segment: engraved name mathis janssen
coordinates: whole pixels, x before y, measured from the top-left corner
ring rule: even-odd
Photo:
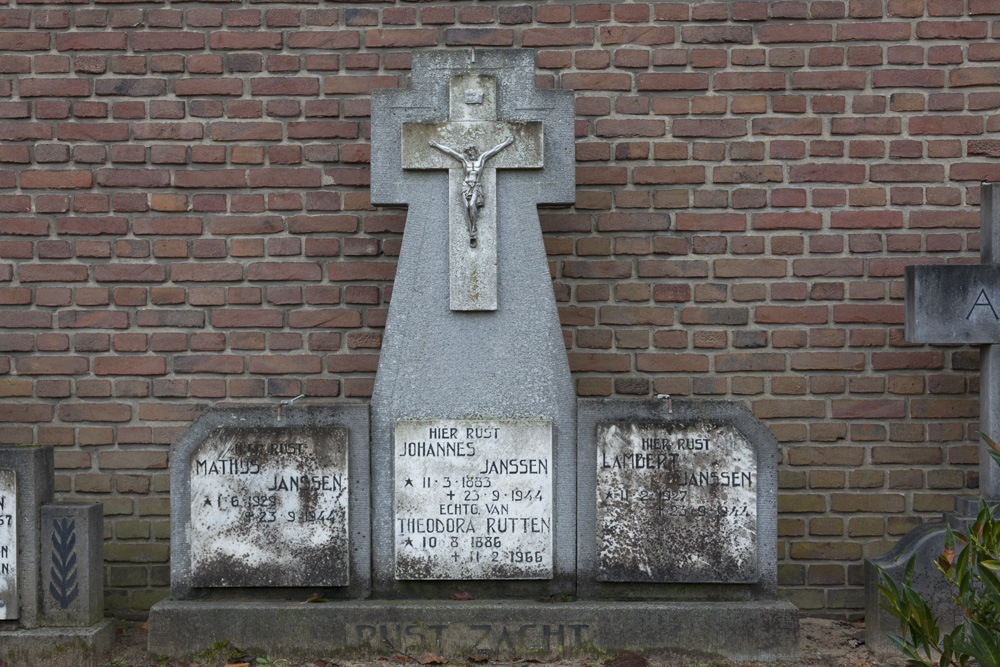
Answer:
[[[282,475],[274,474],[272,482],[266,487],[266,491],[294,491],[305,490],[336,491],[343,488],[343,474],[305,475]],[[259,461],[255,460],[234,459],[208,460],[196,459],[194,474],[198,476],[236,476],[259,475],[263,472],[263,467]]]

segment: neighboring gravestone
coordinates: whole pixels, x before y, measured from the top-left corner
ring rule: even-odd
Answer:
[[[980,349],[980,394],[979,431],[1000,440],[1000,183],[983,183],[980,187],[980,265],[925,265],[905,267],[905,339],[911,343],[954,344],[978,344]],[[899,633],[899,622],[881,607],[877,567],[882,567],[897,584],[901,582],[906,564],[912,556],[917,558],[913,586],[933,608],[947,629],[962,618],[952,600],[953,591],[935,564],[944,542],[946,521],[963,531],[978,513],[978,500],[968,496],[955,496],[954,512],[944,513],[944,522],[918,526],[900,540],[890,552],[865,561],[866,643],[876,653],[889,655],[897,652],[886,635]],[[987,454],[984,442],[980,445],[979,484],[981,494],[993,504],[1000,501],[1000,469]]]
[[[173,598],[185,598],[194,590],[249,589],[261,594],[262,589],[297,587],[328,589],[329,597],[365,597],[368,589],[368,415],[366,406],[341,404],[332,406],[217,408],[203,414],[171,448],[171,593]]]
[[[373,579],[377,595],[437,597],[464,587],[476,596],[572,594],[574,585],[574,393],[537,212],[537,205],[575,201],[573,95],[569,90],[535,90],[532,51],[448,51],[414,52],[412,89],[374,91],[372,129],[372,203],[409,205],[373,396]],[[457,509],[432,486],[427,496],[400,484],[402,441],[431,441],[429,434],[416,438],[414,420],[454,430],[478,452],[490,450],[489,439],[476,437],[474,431],[490,422],[503,433],[529,428],[526,441],[504,440],[495,453],[506,466],[482,477],[500,488],[483,489],[474,511],[485,512],[496,490],[514,522],[484,515],[448,516]],[[447,451],[435,459],[409,460],[415,480],[430,468],[476,475],[483,458]],[[547,462],[549,481],[508,461]],[[446,546],[418,553],[405,540],[424,537]],[[423,524],[406,523],[416,499],[427,500]],[[510,500],[513,490],[542,492],[537,500]],[[409,527],[432,531],[410,536]]]
[[[108,657],[113,639],[113,622],[103,618],[103,507],[97,503],[53,503],[53,451],[51,446],[0,446],[0,659],[19,665],[99,665]]]

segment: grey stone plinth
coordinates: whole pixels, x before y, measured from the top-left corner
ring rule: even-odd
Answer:
[[[48,503],[41,508],[41,585],[42,607],[40,624],[47,626],[91,626],[103,618],[104,582],[103,571],[103,506],[99,503],[63,503]]]
[[[0,659],[5,660],[13,667],[99,667],[108,663],[115,636],[114,619],[103,619],[97,623],[88,627],[24,629],[12,631],[0,630]]]
[[[578,403],[578,477],[578,595],[582,598],[705,600],[774,600],[777,592],[777,440],[767,427],[752,415],[747,407],[737,401],[715,401],[608,399],[581,399]],[[654,582],[648,580],[627,582],[601,580],[597,533],[597,443],[595,435],[599,424],[622,423],[663,426],[708,424],[727,427],[739,433],[756,452],[756,567],[751,577],[742,572],[729,583],[704,583],[706,578],[683,584],[677,580]],[[655,532],[651,527],[649,533],[636,535],[635,540],[650,539]],[[684,552],[685,544],[670,547],[680,557]]]
[[[224,638],[240,648],[260,655],[313,657],[345,651],[382,654],[395,650],[414,654],[424,650],[457,659],[476,654],[506,657],[533,654],[584,654],[599,651],[611,653],[624,649],[649,652],[674,651],[739,661],[791,660],[798,657],[798,610],[784,600],[745,602],[587,602],[549,603],[505,600],[384,602],[380,601],[356,601],[292,606],[287,601],[266,603],[206,602],[166,600],[156,604],[150,612],[149,652],[185,658],[209,647]]]
[[[19,596],[19,613],[15,621],[0,621],[0,630],[11,630],[15,628],[33,628],[38,626],[40,609],[40,576],[39,557],[40,534],[39,529],[40,507],[52,500],[54,467],[52,446],[0,446],[0,468],[13,469],[17,476],[17,573]]]
[[[442,597],[456,590],[455,585],[432,581],[397,581],[394,576],[394,426],[400,420],[551,420],[553,431],[553,579],[538,581],[472,581],[460,585],[478,597],[534,597],[575,591],[575,397],[536,208],[541,203],[572,203],[574,195],[573,91],[534,89],[534,53],[528,50],[480,51],[451,50],[414,52],[412,89],[374,91],[372,109],[372,203],[405,205],[409,207],[372,401],[373,537],[373,584],[377,595],[391,597]],[[448,119],[450,77],[469,73],[496,79],[498,121],[542,121],[544,138],[544,169],[500,169],[497,174],[497,310],[458,313],[449,307],[449,179],[444,172],[402,170],[401,137],[403,122],[439,123]]]
[[[326,598],[348,597],[355,598],[366,597],[370,589],[371,554],[370,550],[369,477],[369,414],[367,404],[359,404],[299,405],[283,407],[279,417],[278,406],[214,408],[200,416],[171,447],[171,595],[175,598],[187,597],[194,592],[201,596],[221,595],[239,598],[256,595],[289,596],[295,589],[275,588],[266,594],[262,588],[236,587],[226,589],[198,588],[193,578],[191,544],[191,458],[198,448],[216,429],[226,428],[237,429],[309,429],[314,430],[347,428],[348,517],[350,561],[349,568],[350,577],[348,586],[322,588]],[[316,592],[314,585],[308,589],[310,594]]]

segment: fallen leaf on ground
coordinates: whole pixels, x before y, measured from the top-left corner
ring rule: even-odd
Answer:
[[[249,667],[250,662],[238,662],[236,663],[228,663],[224,666],[226,667]]]
[[[626,650],[621,652],[609,661],[602,663],[607,667],[648,667],[648,660],[644,657],[634,652]]]
[[[852,648],[857,648],[865,643],[864,642],[863,640],[853,639],[853,638],[848,641],[848,645]]]
[[[457,601],[464,601],[473,600],[474,598],[470,593],[463,591],[451,595],[450,598]]]
[[[467,656],[467,661],[475,663],[484,663],[488,661],[489,657],[485,655],[479,656]]]
[[[393,660],[394,659],[401,662],[414,662],[414,660],[408,656],[399,654],[397,654],[393,656]]]
[[[420,665],[439,664],[445,664],[448,660],[433,653],[429,653],[424,659],[420,660]]]
[[[147,618],[142,624],[138,626],[140,630],[148,630],[149,626],[149,619]]]

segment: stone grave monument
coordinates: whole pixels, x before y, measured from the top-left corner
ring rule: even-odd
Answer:
[[[976,344],[980,346],[980,397],[979,430],[996,439],[1000,438],[1000,183],[982,183],[980,194],[980,265],[922,265],[905,267],[905,339],[912,343],[953,344]],[[952,601],[953,587],[937,569],[936,561],[943,548],[947,523],[963,533],[978,513],[978,496],[957,495],[953,511],[945,513],[942,521],[917,526],[901,539],[894,548],[882,556],[865,561],[866,615],[866,644],[876,653],[897,654],[887,635],[900,633],[898,621],[882,608],[876,566],[884,570],[899,584],[911,556],[916,556],[913,585],[941,618],[943,628],[950,628],[963,619]],[[992,505],[1000,504],[1000,469],[987,454],[984,442],[980,448],[979,483],[980,493]]]
[[[171,447],[171,597],[150,609],[149,652],[179,656],[207,636],[207,646],[220,639],[240,640],[245,645],[274,634],[272,628],[283,627],[281,649],[298,648],[299,635],[284,622],[276,625],[268,610],[286,608],[313,595],[332,600],[367,598],[370,590],[368,408],[360,403],[297,407],[288,403],[277,406],[215,408],[203,414]]]
[[[53,451],[51,446],[0,446],[0,658],[13,664],[78,665],[99,665],[109,656],[114,634],[113,620],[103,618],[103,512],[100,503],[53,502]]]
[[[535,90],[533,53],[529,51],[451,51],[414,54],[412,89],[375,91],[372,104],[372,203],[407,204],[409,208],[372,402],[374,487],[387,491],[373,496],[373,583],[376,595],[391,597],[444,597],[461,589],[477,597],[573,594],[574,580],[575,398],[537,212],[538,204],[570,204],[575,198],[572,91]]]
[[[200,418],[172,448],[172,598],[152,608],[149,651],[180,656],[197,652],[224,638],[241,648],[267,654],[361,650],[504,656],[600,649],[696,649],[745,660],[795,657],[798,624],[794,606],[775,600],[776,444],[770,432],[738,405],[678,404],[677,417],[665,414],[659,401],[585,403],[578,431],[577,407],[537,212],[539,204],[571,204],[575,197],[573,92],[535,89],[531,50],[414,52],[411,89],[374,91],[372,109],[372,203],[409,207],[372,401],[370,441],[366,405],[288,407],[280,424],[274,408],[215,410]],[[654,471],[639,467],[662,458],[668,462]],[[307,532],[295,522],[316,515]],[[631,462],[624,466],[598,465],[607,459]],[[330,602],[304,605],[315,593]],[[643,504],[654,490],[658,504]]]
[[[672,630],[665,646],[691,648],[723,654],[733,659],[776,660],[794,658],[797,652],[798,610],[792,603],[777,597],[777,439],[741,402],[671,400],[666,397],[647,400],[619,399],[580,399],[578,409],[578,593],[583,599],[647,601],[634,606],[617,602],[610,605],[631,615],[629,624],[644,625],[643,611]]]

